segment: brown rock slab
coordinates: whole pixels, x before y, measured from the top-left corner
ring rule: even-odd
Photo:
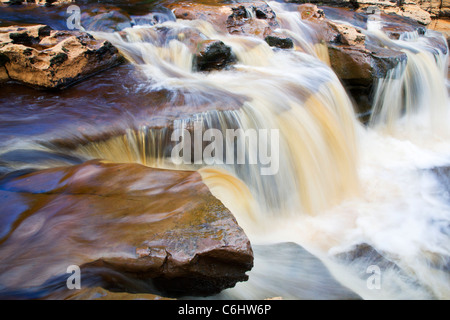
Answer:
[[[70,85],[100,71],[118,64],[123,60],[116,49],[108,41],[97,40],[87,33],[75,31],[56,31],[45,25],[39,25],[28,27],[8,27],[0,28],[0,66],[5,68],[9,79],[33,86],[45,88],[62,88]]]
[[[253,253],[248,239],[228,209],[211,194],[198,173],[155,169],[136,164],[119,164],[91,161],[81,165],[43,170],[20,176],[8,175],[0,181],[0,198],[3,205],[0,209],[0,254],[2,261],[0,268],[0,297],[28,297],[44,298],[55,294],[66,295],[67,266],[78,265],[81,269],[81,289],[100,287],[117,292],[151,293],[160,292],[169,295],[207,295],[235,285],[239,281],[248,280],[245,272],[251,269],[253,264]]]
[[[279,26],[274,12],[266,2],[260,1],[253,1],[237,4],[211,5],[201,4],[190,2],[178,2],[168,5],[178,19],[185,19],[190,20],[199,19],[208,21],[219,30],[227,33],[238,35],[251,35],[256,36],[262,39],[271,34]]]

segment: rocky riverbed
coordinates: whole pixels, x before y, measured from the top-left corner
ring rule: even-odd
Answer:
[[[198,172],[167,167],[163,159],[168,157],[173,146],[170,136],[179,125],[200,114],[207,114],[211,128],[239,128],[242,123],[230,121],[229,115],[246,112],[252,98],[214,85],[197,96],[197,87],[184,88],[176,80],[171,91],[157,81],[159,74],[141,71],[159,59],[145,61],[143,51],[132,44],[150,42],[157,48],[163,72],[181,80],[185,72],[208,77],[224,72],[242,72],[243,51],[225,40],[228,35],[254,40],[245,43],[249,52],[265,45],[267,54],[295,51],[302,55],[312,55],[333,72],[348,94],[356,115],[364,122],[371,114],[375,102],[374,91],[379,80],[391,77],[396,68],[407,63],[409,56],[395,41],[413,37],[424,40],[437,56],[448,56],[448,29],[446,19],[450,17],[450,2],[406,1],[398,2],[369,0],[287,1],[289,13],[277,14],[278,3],[259,1],[160,1],[150,4],[137,1],[115,1],[104,3],[85,1],[1,1],[0,6],[0,267],[0,298],[13,299],[154,299],[214,295],[248,280],[255,258],[251,242],[231,211],[211,191]],[[366,243],[353,246],[353,251],[336,254],[333,259],[347,261],[380,261],[404,273],[404,268],[392,262]],[[75,293],[65,286],[70,265],[79,266],[83,277],[83,289]],[[358,299],[358,295],[334,281],[328,297]],[[68,27],[68,6],[76,4],[80,9],[81,28],[74,30]],[[320,87],[308,82],[302,101],[308,101]],[[293,17],[303,23],[304,39],[292,32]],[[278,252],[277,245],[271,249],[258,248],[258,252]],[[312,259],[319,270],[326,269],[322,262]],[[372,29],[374,21],[384,21],[379,29]],[[383,39],[377,38],[376,32],[383,32]]]

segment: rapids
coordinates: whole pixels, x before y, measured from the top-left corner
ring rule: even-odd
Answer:
[[[368,23],[362,31],[369,40],[406,53],[407,61],[397,66],[375,84],[373,110],[368,125],[359,121],[347,92],[329,65],[327,50],[313,29],[303,23],[298,12],[278,2],[269,2],[280,22],[279,33],[294,39],[295,50],[274,50],[264,41],[255,37],[224,34],[204,20],[168,20],[153,26],[141,25],[111,33],[91,31],[95,37],[110,40],[134,67],[126,88],[117,91],[151,99],[159,92],[170,92],[166,105],[179,100],[197,112],[185,113],[181,119],[175,114],[169,124],[146,123],[151,115],[137,115],[141,112],[137,105],[125,112],[114,109],[116,122],[103,126],[90,125],[82,136],[71,136],[71,118],[63,120],[67,125],[32,134],[19,142],[2,142],[2,162],[8,162],[7,154],[20,149],[58,154],[49,161],[31,156],[31,163],[11,162],[5,170],[10,171],[32,167],[43,168],[101,158],[113,162],[140,163],[150,167],[181,170],[197,170],[212,193],[231,210],[255,247],[255,267],[249,274],[249,280],[223,292],[213,298],[259,299],[276,296],[288,299],[312,298],[417,299],[450,299],[450,198],[448,188],[432,169],[450,165],[449,99],[446,85],[448,55],[433,49],[433,39],[443,36],[430,30],[420,37],[416,34],[403,34],[397,41],[390,38],[381,30],[382,20]],[[173,164],[170,159],[171,135],[176,128],[191,130],[194,123],[201,123],[205,129],[279,129],[279,170],[276,175],[260,175],[261,164]],[[193,55],[188,47],[188,34],[199,33],[206,39],[218,39],[232,49],[238,62],[231,68],[207,73],[193,71]],[[381,286],[373,289],[368,284],[371,264],[381,268]],[[71,141],[70,145],[48,140],[54,136]],[[106,83],[105,95],[114,95],[113,84]],[[145,103],[144,98],[132,98],[132,103]],[[14,136],[5,126],[0,132]],[[93,107],[98,121],[103,115]],[[104,134],[99,140],[84,138]],[[356,258],[349,259],[348,254],[356,251]],[[39,135],[38,143],[32,138]]]

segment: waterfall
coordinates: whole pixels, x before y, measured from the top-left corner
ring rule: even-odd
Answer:
[[[404,52],[407,56],[407,60],[399,64],[388,72],[387,78],[379,79],[375,85],[373,110],[370,122],[372,126],[381,126],[390,132],[394,131],[399,121],[406,123],[420,121],[422,127],[426,126],[436,132],[448,133],[448,122],[449,118],[448,107],[448,95],[445,81],[448,67],[448,48],[444,47],[444,52],[436,48],[436,43],[442,43],[447,45],[443,35],[432,31],[427,31],[426,35],[420,37],[418,31],[403,33],[398,40],[392,40],[378,28],[371,28],[369,25],[367,34],[372,41],[377,41],[385,47]]]
[[[152,26],[141,25],[114,33],[92,32],[96,37],[109,40],[133,64],[143,81],[141,91],[166,90],[174,101],[183,101],[180,112],[170,111],[173,118],[167,126],[136,125],[103,140],[80,143],[71,153],[84,159],[100,158],[116,162],[134,162],[154,167],[171,169],[198,170],[211,192],[229,208],[254,244],[269,245],[290,241],[300,245],[322,261],[336,280],[362,297],[369,299],[392,299],[449,298],[449,235],[450,215],[448,193],[429,169],[450,164],[449,108],[446,81],[448,50],[435,50],[435,43],[441,36],[428,30],[424,36],[415,32],[402,34],[398,40],[391,39],[381,30],[382,20],[367,24],[366,39],[406,54],[407,58],[374,84],[372,117],[368,126],[364,127],[357,121],[351,102],[338,78],[329,66],[327,47],[318,41],[313,30],[302,22],[298,12],[278,3],[268,2],[277,14],[280,26],[275,34],[292,38],[295,48],[286,50],[273,49],[263,40],[253,36],[223,34],[203,20],[168,21]],[[170,154],[177,142],[172,140],[174,132],[182,132],[183,140],[192,135],[196,125],[201,125],[201,136],[211,129],[225,130],[277,130],[279,138],[275,146],[268,138],[267,151],[279,150],[278,172],[273,175],[261,175],[264,164],[250,162],[251,153],[244,154],[245,163],[211,163],[212,158],[202,158],[200,162],[175,164]],[[287,275],[259,249],[255,257],[256,272],[250,274],[250,280],[224,292],[225,296],[262,298],[287,293],[292,274],[298,272],[304,277],[320,277],[321,272],[301,274],[303,259],[292,261]],[[220,71],[198,72],[195,66],[195,49],[190,41],[195,37],[200,41],[217,40],[230,47],[236,61],[233,65]],[[373,290],[367,284],[370,267],[374,265],[383,267],[381,287]],[[224,157],[229,154],[238,155],[223,139]],[[284,260],[295,259],[288,255],[293,249],[282,252],[277,252]],[[345,259],[345,255],[355,251],[355,259]],[[318,279],[317,284],[325,291],[327,284]],[[261,287],[266,287],[265,296],[259,296]]]
[[[229,129],[257,130],[268,129],[279,130],[279,172],[274,175],[260,175],[261,164],[226,164],[217,166],[245,182],[264,213],[294,215],[305,213],[314,214],[338,202],[357,191],[357,174],[355,170],[357,161],[355,132],[358,125],[349,98],[333,71],[314,54],[314,44],[311,39],[298,34],[296,38],[309,45],[295,50],[273,50],[262,40],[245,36],[219,34],[207,21],[186,21],[168,22],[152,27],[130,28],[115,34],[96,33],[96,36],[108,39],[148,77],[147,89],[166,89],[188,97],[189,106],[195,110],[196,106],[224,95],[243,97],[242,106],[233,111],[220,110],[192,114],[189,118],[174,121],[171,129],[156,129],[143,127],[111,140],[101,147],[98,143],[82,146],[80,151],[84,156],[98,157],[114,161],[128,161],[169,168],[195,170],[206,165],[177,166],[170,163],[167,143],[174,128],[182,129],[191,128],[196,121],[202,122],[204,130],[215,128],[223,132]],[[185,34],[198,34],[205,39],[217,39],[228,45],[236,56],[237,62],[232,69],[208,73],[195,72],[192,64],[193,56],[185,40]],[[294,25],[292,33],[300,29],[298,25]],[[298,13],[289,13],[296,15],[297,20],[301,21]],[[124,149],[117,152],[113,150],[118,148]],[[283,26],[287,28],[291,25],[287,23]],[[276,146],[268,146],[269,151]]]

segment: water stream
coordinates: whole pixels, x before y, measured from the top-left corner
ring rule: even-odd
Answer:
[[[195,111],[207,103],[219,106],[206,111],[194,112],[187,117],[173,120],[168,126],[152,126],[142,117],[130,115],[117,126],[117,132],[97,141],[84,141],[69,148],[56,144],[24,146],[64,154],[63,162],[72,159],[104,159],[114,162],[134,162],[157,168],[198,170],[211,192],[231,210],[255,247],[255,267],[249,274],[251,279],[225,291],[215,298],[258,299],[273,296],[296,299],[328,297],[353,298],[350,293],[339,290],[341,284],[365,299],[450,299],[450,293],[450,197],[445,186],[430,169],[450,164],[449,102],[446,84],[448,55],[432,48],[432,40],[440,35],[429,31],[423,36],[405,33],[397,40],[390,39],[379,27],[383,22],[368,25],[363,31],[370,40],[406,53],[407,61],[392,69],[386,78],[379,79],[374,90],[374,108],[369,124],[363,125],[357,118],[351,100],[327,61],[326,47],[320,44],[314,31],[302,23],[299,13],[277,3],[268,2],[276,13],[281,25],[279,32],[293,38],[295,50],[274,50],[264,41],[255,37],[223,34],[204,20],[186,20],[168,21],[152,26],[139,25],[116,33],[92,32],[96,37],[110,40],[130,62],[139,76],[134,94],[150,94],[154,92],[171,92],[169,102],[182,98]],[[173,164],[169,155],[174,143],[169,139],[174,130],[191,130],[195,123],[202,123],[204,133],[207,129],[274,129],[279,131],[279,144],[270,146],[279,152],[279,169],[276,175],[261,175],[262,164]],[[200,34],[206,39],[220,40],[232,49],[238,61],[232,68],[208,73],[194,71],[193,55],[189,47],[189,34]],[[381,267],[381,288],[372,289],[367,285],[370,265]],[[362,243],[370,248],[357,259],[346,259],[345,255]],[[327,267],[321,270],[319,260]],[[46,163],[42,167],[55,165]]]

